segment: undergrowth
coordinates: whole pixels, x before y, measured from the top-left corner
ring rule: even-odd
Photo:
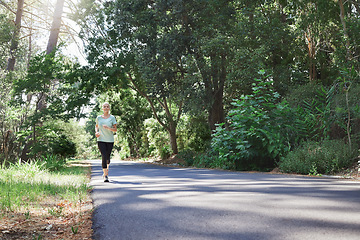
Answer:
[[[330,174],[341,172],[354,165],[357,160],[358,152],[357,148],[351,150],[349,146],[340,140],[326,140],[320,143],[311,141],[306,142],[299,148],[291,152],[285,157],[280,160],[279,167],[280,171],[287,173],[298,173],[307,175]]]
[[[88,180],[86,176],[87,170],[86,168],[65,165],[61,167],[58,166],[54,168],[54,164],[50,164],[51,170],[43,166],[49,165],[49,162],[40,162],[33,161],[28,163],[13,164],[7,167],[0,167],[0,215],[16,211],[22,211],[26,212],[28,208],[44,208],[44,206],[39,206],[38,201],[56,196],[56,199],[64,199],[71,201],[75,204],[85,198],[86,194],[89,189]]]

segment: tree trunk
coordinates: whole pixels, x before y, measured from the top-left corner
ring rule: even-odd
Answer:
[[[215,59],[212,63],[211,70],[211,74],[209,74],[208,67],[205,62],[204,57],[200,56],[200,54],[194,52],[194,56],[199,70],[204,83],[205,90],[207,99],[210,101],[210,105],[208,108],[208,123],[211,130],[215,130],[216,124],[223,123],[225,120],[223,102],[223,95],[224,87],[226,76],[226,59],[224,55],[221,56],[220,64],[215,64]]]
[[[209,125],[211,130],[215,130],[217,124],[225,122],[224,112],[223,103],[223,90],[219,90],[214,94],[213,98],[213,102],[214,101],[209,110],[208,115],[208,119]]]
[[[345,20],[345,12],[343,2],[343,0],[339,0],[338,2],[340,9],[340,17],[343,28],[343,32],[346,43],[346,59],[349,60],[350,58],[350,43]]]
[[[15,23],[15,28],[11,42],[10,51],[10,57],[8,61],[7,70],[8,71],[13,71],[15,67],[16,56],[16,52],[18,48],[19,38],[20,34],[21,22],[23,11],[24,0],[18,0],[17,10],[16,14]]]
[[[209,125],[211,130],[215,130],[217,124],[225,122],[225,116],[224,111],[223,98],[224,86],[226,78],[226,58],[223,53],[219,58],[213,61],[212,66],[213,70],[212,71],[212,81],[211,88],[206,92],[212,92],[212,104],[209,109],[208,118]]]
[[[309,26],[307,33],[306,31],[305,33],[305,37],[307,41],[308,50],[309,62],[309,81],[312,82],[315,80],[316,80],[317,73],[316,72],[316,66],[314,60],[315,60],[316,48],[315,43],[311,35],[311,31]]]
[[[170,139],[170,143],[172,150],[173,154],[177,154],[178,153],[177,140],[176,135],[177,121],[174,121],[174,118],[169,109],[168,104],[166,98],[163,98],[163,102],[161,103],[160,101],[161,106],[164,108],[168,121],[168,125],[166,128],[167,132],[168,131]],[[181,110],[182,104],[180,104],[179,113]],[[180,117],[178,114],[178,118]]]
[[[178,125],[173,122],[170,122],[168,132],[169,132],[170,142],[171,147],[173,154],[177,154],[178,152],[177,140],[176,133],[176,125]]]
[[[60,30],[62,13],[63,13],[64,1],[65,0],[57,0],[57,2],[55,8],[53,19],[53,21],[47,47],[47,54],[50,54],[55,48],[57,44]]]
[[[220,64],[216,64],[216,60],[214,60],[217,54],[211,58],[213,58],[210,68],[205,59],[205,57],[198,48],[193,48],[192,43],[188,42],[187,45],[188,52],[193,55],[197,68],[200,73],[205,89],[206,98],[204,102],[207,104],[210,102],[210,106],[207,106],[208,114],[208,123],[211,130],[215,130],[216,126],[215,124],[222,123],[225,121],[223,102],[223,97],[224,85],[226,78],[226,58],[223,53],[221,56]],[[186,36],[192,36],[191,23],[187,20],[189,19],[187,13],[183,17],[183,27],[185,28],[185,32]],[[252,24],[254,15],[250,12],[249,19]],[[197,27],[193,27],[194,29]]]

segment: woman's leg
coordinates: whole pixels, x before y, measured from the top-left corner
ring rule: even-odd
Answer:
[[[108,174],[106,173],[107,169],[107,147],[105,142],[98,142],[98,147],[100,151],[102,158],[102,167],[104,174],[104,176]]]
[[[106,170],[106,174],[104,175],[108,176],[110,161],[111,154],[113,147],[114,143],[106,143],[106,165],[107,163]]]

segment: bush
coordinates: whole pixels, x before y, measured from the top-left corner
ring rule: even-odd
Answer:
[[[171,147],[168,145],[163,145],[165,146],[161,147],[160,152],[160,156],[162,160],[166,159],[170,157],[172,152]]]
[[[356,162],[357,150],[350,150],[350,147],[341,140],[324,140],[323,142],[319,143],[312,141],[305,142],[302,146],[295,150],[289,153],[286,157],[282,158],[278,164],[280,171],[287,173],[312,174],[332,174],[338,172],[342,170],[350,167]]]
[[[224,166],[228,169],[247,170],[260,170],[274,167],[277,160],[289,151],[291,144],[295,141],[297,130],[296,128],[298,120],[293,110],[284,102],[279,101],[280,95],[273,90],[273,82],[266,78],[262,80],[255,79],[258,82],[253,84],[253,94],[244,96],[240,99],[233,102],[234,109],[230,111],[228,117],[229,125],[221,124],[217,127],[212,140],[212,149],[217,152],[219,156],[216,165]]]
[[[43,163],[42,167],[47,170],[51,172],[53,172],[61,170],[65,167],[66,163],[66,162],[65,158],[57,156],[58,155],[47,154],[49,155],[42,156]]]
[[[193,165],[194,167],[205,168],[214,168],[227,169],[231,169],[233,168],[229,168],[229,162],[227,161],[223,161],[223,159],[220,159],[218,154],[214,151],[211,150],[206,153],[200,154],[195,156],[194,158]]]
[[[186,142],[185,147],[193,150],[197,152],[202,152],[208,149],[210,145],[211,139],[211,131],[208,123],[205,117],[201,116],[197,116],[199,117],[190,117],[186,123],[185,129],[185,134],[184,138],[187,138]]]
[[[194,162],[194,160],[196,156],[197,155],[195,151],[188,149],[184,150],[182,150],[178,153],[177,157],[180,159],[184,160],[187,166],[193,166]]]
[[[73,157],[76,153],[76,144],[69,139],[68,139],[66,135],[62,134],[59,137],[55,138],[52,144],[52,148],[53,152],[55,155],[59,155],[62,157]]]
[[[148,153],[149,156],[159,156],[163,157],[162,154],[166,153],[166,146],[165,148],[163,147],[169,144],[169,136],[165,129],[154,119],[152,118],[149,119],[145,120],[145,124],[147,133],[148,147],[149,150]]]
[[[288,94],[287,93],[286,99],[290,106],[294,108],[300,107],[304,107],[306,101],[307,102],[311,103],[314,99],[318,99],[321,98],[321,93],[323,92],[323,88],[322,85],[314,83],[307,83],[309,84],[300,85],[292,88]]]

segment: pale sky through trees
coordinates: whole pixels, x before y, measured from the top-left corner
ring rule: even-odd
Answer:
[[[29,43],[31,40],[31,55],[33,55],[46,50],[50,34],[50,30],[52,22],[56,0],[33,0],[31,1],[25,1],[24,6],[24,11],[22,15],[20,39]],[[62,52],[63,54],[72,58],[77,58],[81,65],[86,65],[85,56],[83,52],[83,44],[78,35],[80,29],[75,22],[70,19],[69,16],[75,9],[75,7],[71,7],[77,4],[76,0],[65,0],[64,11],[62,15],[62,23],[58,43],[65,43],[66,45],[62,47]],[[16,7],[17,1],[10,0],[0,0],[0,12],[4,12],[8,11],[10,15],[10,18],[15,19]]]

